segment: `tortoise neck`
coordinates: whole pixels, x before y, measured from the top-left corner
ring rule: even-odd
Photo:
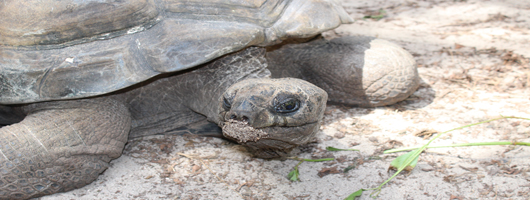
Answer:
[[[182,104],[196,112],[206,116],[212,122],[218,123],[219,119],[218,114],[219,107],[221,104],[222,96],[228,87],[242,80],[250,78],[270,78],[270,73],[267,68],[265,57],[265,49],[256,47],[251,47],[239,52],[227,55],[211,62],[179,77],[170,78],[184,100]]]
[[[165,77],[157,77],[154,81],[141,83],[135,87],[124,92],[120,92],[112,97],[126,104],[129,108],[132,118],[132,135],[137,136],[146,135],[168,131],[204,119],[206,116],[208,120],[218,124],[219,120],[218,112],[220,104],[221,98],[226,89],[235,83],[248,78],[267,78],[270,76],[264,56],[265,52],[264,49],[251,47],[236,53],[230,54],[195,68]]]

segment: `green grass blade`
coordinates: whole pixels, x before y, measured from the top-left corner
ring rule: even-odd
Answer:
[[[404,162],[403,161],[396,173],[376,188],[370,188],[375,190],[370,196],[375,198],[381,191],[382,187],[390,181],[399,174],[403,170],[414,162],[417,162],[417,160],[419,156],[431,143],[442,135],[449,132],[465,128],[482,124],[502,119],[517,119],[530,120],[530,119],[526,118],[510,116],[501,116],[501,117],[483,121],[476,123],[470,124],[452,129],[449,130],[438,134],[430,140],[424,145],[408,153]],[[520,142],[515,142],[518,144],[522,145],[526,145],[528,143]]]
[[[415,156],[417,152],[415,151],[411,151],[407,153],[400,156],[399,156],[391,162],[391,166],[396,169],[403,169],[407,171],[411,171],[416,165],[418,161],[418,157],[413,157]],[[412,162],[408,163],[406,162],[409,160],[413,160]]]
[[[304,161],[313,162],[317,162],[330,161],[334,160],[334,158],[324,158],[320,159],[301,159]]]
[[[353,200],[357,197],[360,197],[365,189],[361,189],[351,194],[347,197],[343,200]]]
[[[325,150],[330,151],[359,151],[361,150],[355,149],[341,149],[329,146],[325,148],[327,149]]]
[[[318,162],[329,161],[334,160],[334,158],[330,158],[314,159],[306,159],[295,157],[288,157],[288,159],[298,160],[299,162],[294,168],[292,171],[290,171],[288,175],[287,174],[288,179],[294,182],[299,181],[300,181],[299,176],[300,176],[298,168],[304,161],[311,162]]]
[[[299,178],[299,173],[298,168],[295,168],[295,169],[291,171],[288,175],[289,180],[293,182],[300,181]]]
[[[526,142],[519,142],[515,141],[513,142],[505,141],[501,141],[499,142],[487,142],[467,143],[460,143],[448,145],[439,145],[427,146],[427,148],[447,148],[454,147],[473,146],[479,146],[498,145],[515,145],[530,146],[530,143]],[[383,152],[384,154],[393,153],[404,151],[408,151],[420,148],[421,147],[411,147],[407,148],[403,148],[387,150]]]

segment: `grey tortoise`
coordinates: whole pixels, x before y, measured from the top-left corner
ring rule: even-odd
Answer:
[[[389,105],[405,99],[417,89],[419,80],[415,62],[410,54],[395,44],[371,37],[345,37],[329,40],[317,36],[321,33],[353,21],[336,0],[67,0],[57,1],[5,0],[0,7],[0,199],[26,199],[75,189],[91,183],[108,167],[111,160],[120,156],[128,138],[172,132],[188,125],[206,121],[213,122],[223,129],[224,136],[245,146],[258,157],[269,158],[285,156],[295,147],[308,142],[318,132],[327,102],[370,107]]]

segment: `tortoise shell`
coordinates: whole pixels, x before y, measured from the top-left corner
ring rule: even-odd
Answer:
[[[6,0],[0,7],[0,104],[16,104],[55,100],[82,98],[106,94],[146,80],[160,74],[184,70],[202,64],[225,54],[237,51],[250,46],[266,46],[276,44],[288,38],[309,37],[334,28],[343,23],[352,23],[351,19],[336,0],[59,0]]]

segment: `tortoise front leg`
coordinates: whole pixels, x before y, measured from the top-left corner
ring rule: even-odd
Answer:
[[[415,61],[409,53],[400,47],[387,41],[371,37],[345,37],[328,40],[320,38],[307,43],[301,43],[285,44],[280,47],[271,48],[267,54],[267,58],[272,77],[294,77],[306,80],[324,89],[328,94],[328,101],[356,106],[371,107],[389,105],[405,99],[413,93],[419,87],[419,78]]]
[[[21,108],[30,112],[21,122],[0,128],[0,199],[26,199],[75,189],[88,184],[95,180],[108,166],[109,161],[120,156],[127,139],[130,127],[130,117],[127,108],[120,103],[110,99],[104,100],[82,100],[42,103],[29,105]]]

